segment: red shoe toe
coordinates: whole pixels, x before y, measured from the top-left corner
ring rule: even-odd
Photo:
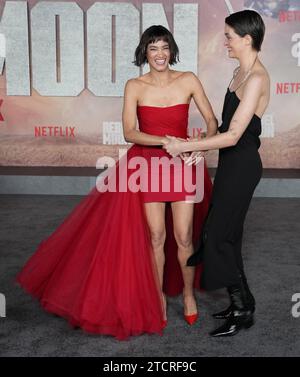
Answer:
[[[188,315],[184,315],[185,321],[190,325],[196,324],[194,323],[197,321],[198,317],[198,313],[194,313],[196,314]]]

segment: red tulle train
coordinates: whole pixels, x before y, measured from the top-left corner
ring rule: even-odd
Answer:
[[[72,325],[93,333],[112,335],[119,339],[125,339],[132,335],[138,335],[144,333],[155,333],[162,334],[163,324],[162,304],[158,280],[143,203],[141,199],[141,193],[123,192],[110,192],[100,193],[95,187],[78,205],[50,237],[41,242],[37,250],[25,265],[17,277],[17,281],[25,290],[38,299],[44,309],[67,319]],[[180,267],[177,258],[177,248],[173,233],[171,208],[167,205],[166,216],[167,237],[165,246],[166,258],[164,285],[164,290],[167,295],[173,296],[182,293],[183,283]],[[194,242],[199,237],[202,225],[207,212],[211,193],[211,181],[205,168],[205,194],[203,202],[195,204],[194,223]],[[128,158],[140,155],[139,146],[135,145],[128,150]],[[200,268],[196,268],[195,287],[199,288]],[[113,174],[118,175],[122,158]]]

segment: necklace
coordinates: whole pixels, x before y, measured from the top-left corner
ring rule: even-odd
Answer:
[[[251,73],[254,66],[256,62],[257,58],[257,55],[253,63],[250,68],[246,73],[243,79],[238,86],[234,91],[236,92],[241,86],[248,78]],[[240,66],[239,66],[233,76],[229,85],[229,89],[230,88],[232,83],[234,79],[237,75],[239,72],[241,68]]]

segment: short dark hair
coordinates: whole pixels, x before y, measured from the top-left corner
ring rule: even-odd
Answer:
[[[242,37],[249,34],[252,38],[252,46],[256,51],[260,51],[262,43],[264,38],[265,30],[265,25],[260,14],[252,10],[244,10],[232,14],[225,19],[225,23],[234,29],[235,33]]]
[[[172,34],[169,30],[164,27],[160,25],[153,25],[145,30],[142,35],[138,46],[135,51],[135,59],[133,63],[137,66],[143,66],[147,61],[147,48],[149,44],[154,43],[161,40],[169,44],[170,52],[170,59],[169,64],[172,65],[176,64],[179,60],[179,50],[177,45]]]

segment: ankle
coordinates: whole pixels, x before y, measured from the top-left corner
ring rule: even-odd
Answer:
[[[194,295],[193,294],[189,294],[187,295],[183,295],[183,299],[184,311],[185,315],[189,315],[196,314],[197,312],[197,303]]]
[[[188,299],[192,299],[195,300],[195,296],[193,292],[183,292],[182,296],[184,300]]]

